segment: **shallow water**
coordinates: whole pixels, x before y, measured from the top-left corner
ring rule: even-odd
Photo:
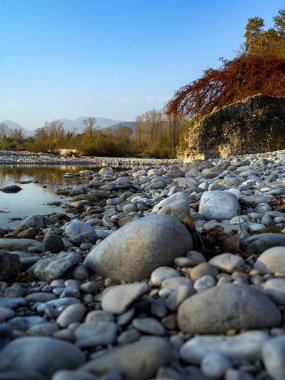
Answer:
[[[56,195],[55,192],[58,188],[75,181],[62,177],[67,172],[78,172],[87,167],[73,167],[69,166],[51,167],[0,167],[0,188],[8,185],[17,184],[23,189],[17,193],[5,193],[0,191],[0,227],[6,227],[15,228],[20,224],[21,220],[28,216],[39,214],[47,215],[57,212],[63,212],[63,208],[53,205],[49,203],[59,202],[63,204],[67,201],[66,197]]]

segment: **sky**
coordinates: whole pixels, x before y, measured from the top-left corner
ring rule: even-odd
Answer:
[[[13,120],[29,130],[43,126],[45,122],[63,118],[74,119],[83,116],[103,117],[117,120],[132,121],[139,115],[153,109],[161,109],[180,87],[200,77],[208,67],[218,68],[221,63],[219,58],[231,59],[235,56],[244,40],[243,36],[248,18],[258,16],[264,19],[266,29],[272,26],[272,19],[280,9],[285,8],[285,0],[76,0],[0,0],[0,121]]]

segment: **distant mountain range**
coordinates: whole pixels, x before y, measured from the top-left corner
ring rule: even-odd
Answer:
[[[109,128],[115,130],[122,125],[129,127],[133,131],[135,127],[135,122],[131,122],[116,120],[102,118],[98,117],[99,118],[95,118],[96,122],[94,128],[100,130]],[[87,117],[80,117],[74,120],[66,119],[59,119],[58,121],[63,123],[63,128],[64,126],[65,131],[74,131],[77,133],[82,133],[86,126],[83,121],[87,119]],[[29,130],[25,128],[19,124],[10,120],[6,120],[1,123],[7,124],[10,129],[22,129],[26,136],[33,136],[36,130]]]

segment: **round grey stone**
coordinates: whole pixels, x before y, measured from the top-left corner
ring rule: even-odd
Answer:
[[[258,272],[263,274],[272,272],[270,273],[279,272],[285,274],[285,247],[283,246],[275,247],[273,247],[266,250],[259,256],[254,266],[254,269],[258,270]]]
[[[217,190],[212,191],[205,191],[202,195],[199,205],[199,213],[203,215],[205,219],[209,220],[213,219],[220,220],[228,220],[240,214],[241,210],[237,197],[233,194],[229,192]]]
[[[231,329],[254,329],[279,326],[281,322],[281,315],[275,304],[261,291],[247,285],[235,284],[223,284],[192,296],[184,301],[179,307],[177,320],[180,331],[201,334],[209,334],[224,333]],[[207,305],[207,312],[205,312],[205,305]]]
[[[151,284],[155,286],[160,286],[164,280],[175,277],[179,277],[180,276],[179,272],[174,269],[174,268],[164,266],[162,267],[156,268],[152,273],[150,279]]]
[[[242,257],[235,255],[231,253],[224,253],[213,257],[210,261],[209,259],[209,264],[210,264],[223,271],[228,273],[232,273],[236,271],[243,271],[245,267],[245,263]]]
[[[0,353],[0,362],[6,363],[5,368],[2,367],[1,370],[14,370],[16,367],[19,372],[23,371],[33,371],[42,375],[46,378],[50,378],[58,369],[72,369],[76,368],[84,363],[85,357],[79,348],[72,344],[56,339],[48,337],[23,337],[14,340],[5,347]]]
[[[75,330],[76,342],[77,345],[82,348],[88,348],[93,347],[97,345],[106,345],[111,344],[115,341],[116,337],[117,330],[117,326],[114,322],[104,321],[91,321],[81,325]]]
[[[62,327],[67,327],[72,323],[76,322],[80,322],[86,310],[85,306],[83,304],[77,303],[79,304],[75,304],[67,306],[62,312],[59,316],[56,321],[59,326]]]
[[[225,356],[218,353],[211,353],[206,356],[202,361],[201,366],[202,373],[210,378],[215,379],[219,379],[223,376],[227,369],[231,368],[231,362]]]
[[[181,256],[191,249],[193,244],[192,236],[184,225],[171,216],[165,215],[152,215],[129,223],[113,233],[94,248],[88,255],[84,262],[89,269],[105,277],[110,277],[121,280],[134,281],[143,279],[148,277],[155,268],[161,266],[170,264],[175,258]]]

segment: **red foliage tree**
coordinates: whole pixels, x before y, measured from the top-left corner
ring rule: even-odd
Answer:
[[[257,94],[265,94],[275,96],[285,96],[285,57],[264,53],[248,54],[244,53],[232,60],[225,60],[220,69],[206,69],[202,77],[179,89],[167,106],[168,113],[186,115],[192,117],[196,115],[201,115],[209,113],[216,107],[221,107]]]

